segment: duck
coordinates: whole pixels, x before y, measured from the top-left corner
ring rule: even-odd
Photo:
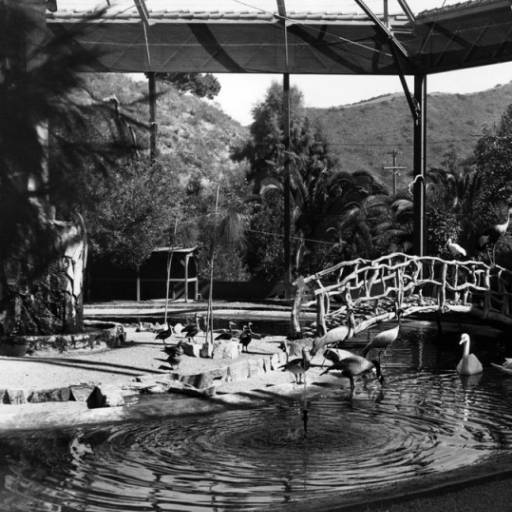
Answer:
[[[310,367],[311,363],[310,349],[305,346],[302,350],[302,358],[295,358],[286,362],[285,364],[279,367],[283,371],[288,371],[294,375],[295,379],[295,383],[300,384],[305,382],[306,377],[306,373]],[[287,355],[288,358],[288,352]]]
[[[348,378],[350,381],[351,392],[353,392],[355,387],[355,377],[371,374],[375,374],[379,382],[383,385],[384,379],[382,372],[380,362],[376,360],[371,361],[362,356],[352,354],[351,356],[343,358],[329,367],[319,375],[323,375],[331,371],[340,371],[342,376]]]
[[[470,336],[466,333],[462,333],[459,344],[464,346],[463,355],[456,368],[457,373],[461,375],[475,375],[483,372],[483,367],[480,361],[474,354],[470,353]]]
[[[347,325],[340,325],[330,330],[323,336],[319,338],[315,338],[311,351],[311,355],[315,356],[317,352],[323,348],[330,345],[334,345],[338,346],[348,339],[352,337],[354,333],[355,321],[353,310],[347,310]]]
[[[456,258],[459,257],[466,257],[467,255],[467,251],[460,245],[452,241],[451,238],[448,238],[446,245],[452,256]]]
[[[215,340],[230,340],[237,335],[234,329],[236,326],[235,322],[229,320],[228,325],[228,329],[224,329],[220,331],[220,332],[215,338]]]
[[[385,349],[398,338],[403,310],[401,308],[397,308],[396,311],[397,323],[394,327],[380,332],[371,340],[367,344],[361,351],[361,355],[365,358],[370,350],[376,348]]]

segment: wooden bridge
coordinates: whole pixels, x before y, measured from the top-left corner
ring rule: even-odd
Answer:
[[[421,257],[399,253],[394,253],[374,260],[358,259],[341,263],[298,281],[292,320],[294,332],[300,331],[299,318],[301,306],[316,306],[318,334],[325,333],[328,329],[345,322],[348,307],[356,313],[356,333],[362,331],[377,322],[394,318],[396,305],[407,315],[422,312],[435,312],[439,314],[448,312],[469,313],[481,318],[512,325],[512,272],[502,267],[488,265],[480,261],[447,261],[438,257],[425,256]]]

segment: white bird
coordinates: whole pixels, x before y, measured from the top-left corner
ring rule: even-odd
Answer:
[[[464,344],[464,348],[463,355],[456,368],[457,372],[461,375],[473,375],[477,374],[482,373],[483,369],[482,365],[478,358],[474,354],[470,353],[470,339],[469,334],[465,333],[461,335],[459,344],[461,345]]]
[[[393,342],[397,339],[399,333],[401,320],[402,310],[398,307],[396,311],[397,321],[397,325],[394,327],[380,332],[371,340],[367,344],[361,351],[362,356],[365,357],[371,349],[375,348],[379,348],[384,349]]]
[[[507,218],[505,222],[496,224],[488,229],[484,234],[479,237],[478,241],[478,245],[481,250],[486,247],[489,252],[489,245],[492,244],[493,246],[492,252],[493,256],[491,262],[494,263],[495,259],[495,254],[496,244],[501,236],[507,232],[510,222],[512,211],[512,207],[508,207]]]
[[[467,251],[460,245],[452,241],[451,238],[448,238],[446,245],[452,256],[457,257],[466,257],[467,255]]]
[[[352,310],[348,310],[347,325],[341,325],[330,330],[323,336],[314,340],[310,355],[315,355],[317,351],[329,345],[337,345],[352,337],[354,332],[355,320],[354,315]]]
[[[408,188],[408,190],[411,195],[413,195],[414,187],[414,186],[417,182],[424,183],[424,176],[421,174],[419,174],[414,177],[414,179],[409,183]]]

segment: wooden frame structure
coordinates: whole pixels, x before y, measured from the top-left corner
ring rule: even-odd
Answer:
[[[304,279],[304,287],[312,292],[315,298],[319,334],[326,333],[329,323],[345,322],[348,309],[358,312],[365,318],[355,331],[362,330],[372,323],[394,316],[394,305],[403,308],[405,315],[420,312],[446,312],[450,311],[474,314],[482,318],[496,320],[512,326],[512,272],[500,266],[491,267],[480,261],[448,261],[438,257],[421,257],[399,253],[394,253],[374,260],[358,259],[340,263]]]

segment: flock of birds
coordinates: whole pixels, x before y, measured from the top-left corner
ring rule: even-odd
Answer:
[[[380,361],[382,352],[398,338],[403,310],[395,306],[396,325],[377,334],[363,347],[359,355],[343,348],[344,343],[354,334],[355,320],[353,311],[348,311],[347,324],[336,327],[328,331],[321,337],[315,338],[311,348],[307,346],[302,347],[300,357],[290,358],[290,343],[284,340],[279,347],[286,353],[286,363],[279,367],[283,371],[291,372],[297,384],[306,384],[306,374],[312,366],[312,359],[318,352],[323,356],[322,369],[327,359],[331,364],[320,375],[335,372],[341,378],[347,378],[350,382],[351,397],[354,391],[356,379],[363,377],[366,383],[373,379],[383,385],[384,379]],[[193,323],[183,325],[179,323],[174,325],[168,324],[168,328],[158,333],[155,339],[164,341],[163,351],[169,356],[167,360],[172,369],[179,365],[184,354],[184,339],[192,340],[203,332],[199,324],[200,316],[196,314]],[[240,345],[240,352],[248,352],[248,347],[252,340],[262,337],[253,331],[251,321],[239,330],[234,322],[230,321],[227,328],[216,332],[215,340],[237,340]],[[476,356],[470,352],[470,336],[464,332],[460,339],[460,345],[464,345],[462,357],[455,370],[461,375],[474,375],[483,372],[483,366]],[[182,335],[177,344],[167,346],[165,342],[173,335]],[[368,359],[368,355],[373,348],[378,350],[378,359]]]
[[[181,363],[184,352],[184,341],[194,342],[196,337],[206,334],[199,322],[203,317],[196,313],[194,316],[194,321],[185,325],[178,323],[174,325],[168,322],[167,329],[161,330],[155,337],[156,340],[162,340],[164,344],[162,351],[168,356],[167,361],[173,370]],[[240,330],[236,328],[235,322],[229,320],[227,329],[222,329],[216,332],[214,340],[238,340],[241,352],[248,352],[248,347],[253,339],[260,339],[261,335],[252,331],[253,323],[249,322]],[[173,335],[181,336],[176,345],[167,345],[166,341]]]

